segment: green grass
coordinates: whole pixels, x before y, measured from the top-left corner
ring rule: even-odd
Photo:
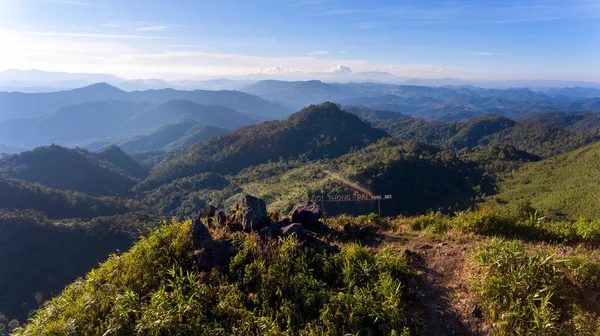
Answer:
[[[95,270],[66,288],[63,293],[45,304],[26,327],[17,331],[16,335],[282,335],[406,335],[421,332],[423,325],[420,307],[419,287],[421,282],[421,272],[408,257],[396,254],[389,248],[374,250],[355,244],[345,244],[339,253],[328,254],[318,248],[308,248],[292,238],[263,243],[256,235],[236,234],[232,241],[240,250],[231,261],[228,271],[199,272],[193,264],[189,222],[164,225],[135,245],[130,251],[119,256],[115,255]],[[379,220],[372,216],[359,219],[366,223]]]
[[[519,170],[513,173],[511,177],[500,183],[500,193],[493,198],[510,204],[525,201],[530,201],[534,207],[541,210],[545,216],[556,217],[562,215],[570,219],[576,219],[581,216],[589,218],[600,218],[600,142],[563,155],[535,163],[526,164]]]
[[[529,251],[519,241],[507,241],[494,238],[489,244],[478,247],[474,254],[476,273],[473,277],[473,289],[482,307],[486,320],[492,327],[492,334],[497,335],[600,335],[600,317],[597,305],[600,271],[600,262],[581,258],[557,256],[546,251]]]

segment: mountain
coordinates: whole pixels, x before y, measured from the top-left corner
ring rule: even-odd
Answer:
[[[140,206],[134,207],[130,206],[123,200],[113,197],[102,197],[100,198],[92,197],[79,193],[60,190],[51,188],[35,182],[28,182],[0,176],[0,189],[3,191],[0,194],[0,209],[17,210],[25,210],[30,209],[43,212],[47,217],[52,219],[71,218],[77,218],[90,219],[100,216],[110,216],[120,214],[124,214],[133,211],[140,210]]]
[[[587,218],[600,218],[600,142],[539,162],[525,165],[500,184],[500,193],[494,197],[502,201],[511,203],[529,201],[536,208],[542,210],[544,215],[553,216],[566,216],[573,219],[583,216]]]
[[[589,133],[600,132],[600,111],[595,111],[576,113],[569,113],[557,111],[553,111],[551,112],[542,112],[526,114],[513,118],[518,121],[534,121],[542,123],[551,124],[558,126],[577,133]]]
[[[121,169],[117,169],[111,162],[104,161],[101,157],[96,157],[94,154],[81,149],[69,149],[55,145],[51,145],[18,154],[0,157],[0,174],[15,178],[33,182],[37,182],[56,189],[79,191],[95,196],[127,194],[129,189],[135,185],[136,181],[134,177],[125,175]]]
[[[326,103],[306,108],[281,121],[272,121],[244,127],[230,133],[213,138],[192,147],[184,153],[169,160],[165,160],[153,169],[146,186],[157,186],[175,179],[205,172],[234,173],[248,166],[263,163],[269,161],[301,156],[309,158],[328,157],[336,157],[344,154],[353,147],[361,148],[387,135],[384,132],[371,127],[356,116],[342,110],[335,103]]]
[[[208,124],[232,130],[237,128],[255,123],[254,119],[244,114],[222,106],[207,106],[184,100],[173,100],[140,112],[130,118],[125,124],[131,129],[137,128],[140,129],[150,129],[158,127],[181,118],[191,119],[200,123]]]
[[[544,124],[533,121],[526,121],[521,123],[517,123],[515,126],[496,133],[484,138],[479,141],[479,145],[491,145],[506,144],[539,156],[548,157],[568,152],[598,141],[600,140],[600,135],[586,134],[577,134],[551,124]]]
[[[196,143],[200,142],[227,132],[225,129],[210,125],[201,124],[194,120],[190,119],[179,119],[175,121],[162,126],[147,133],[130,137],[123,140],[117,143],[118,147],[127,152],[147,151],[156,150],[164,150],[166,151],[186,148]]]
[[[160,90],[134,91],[130,93],[130,97],[139,102],[144,102],[161,103],[176,100],[185,100],[204,105],[218,105],[226,107],[242,113],[259,115],[274,118],[278,118],[286,116],[292,113],[292,109],[285,107],[280,104],[268,101],[261,98],[243,92],[222,90],[220,91],[214,91],[200,90],[188,91],[168,89]]]
[[[290,106],[296,108],[301,108],[313,104],[318,104],[327,101],[331,101],[348,98],[351,94],[337,87],[317,80],[290,82],[271,80],[266,80],[245,87],[240,90],[272,101],[276,101]]]
[[[110,74],[90,74],[76,73],[52,72],[37,70],[19,70],[11,69],[0,72],[0,84],[7,85],[17,85],[23,87],[28,87],[43,86],[62,89],[67,88],[71,88],[83,86],[101,82],[116,83],[124,81],[126,79]]]
[[[105,162],[109,164],[123,173],[124,175],[140,179],[144,179],[148,175],[148,171],[136,161],[131,157],[121,150],[118,146],[113,145],[106,148],[102,151],[93,156],[101,162]]]
[[[600,98],[600,88],[596,87],[597,88],[585,87],[565,87],[563,88],[555,88],[543,90],[544,93],[548,95],[564,96],[577,99],[590,98]]]
[[[11,119],[19,119],[37,117],[43,116],[56,111],[61,107],[80,104],[88,102],[117,100],[115,101],[132,101],[127,93],[105,83],[99,83],[92,85],[72,90],[47,93],[38,93],[0,92],[0,121]]]
[[[203,90],[187,91],[168,89],[126,92],[105,83],[99,83],[77,89],[46,93],[38,93],[0,92],[0,121],[12,119],[18,119],[38,117],[44,116],[57,111],[61,107],[91,102],[112,101],[147,103],[163,103],[173,100],[186,100],[205,105],[221,105],[241,112],[277,118],[291,114],[292,110],[279,104],[267,101],[261,98],[237,91],[209,91]]]

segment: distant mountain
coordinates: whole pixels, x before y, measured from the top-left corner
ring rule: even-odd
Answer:
[[[577,99],[592,98],[600,98],[600,87],[593,88],[587,87],[566,87],[562,88],[555,88],[543,90],[544,93],[548,95],[564,96]]]
[[[512,118],[518,121],[536,121],[542,123],[552,124],[566,129],[573,132],[580,133],[600,133],[600,111],[595,111],[576,113],[570,113],[555,111],[550,112],[530,113]]]
[[[119,148],[127,152],[132,152],[154,150],[173,150],[186,148],[194,144],[227,132],[225,129],[210,125],[201,124],[194,120],[190,119],[179,119],[151,131],[145,134],[135,136],[118,143]]]
[[[7,154],[16,154],[21,152],[25,149],[19,147],[15,147],[8,145],[4,144],[0,144],[0,154],[4,153]]]
[[[311,104],[318,104],[327,101],[331,101],[338,100],[350,97],[351,93],[343,90],[337,87],[317,80],[309,81],[304,81],[290,82],[271,80],[266,80],[248,86],[241,89],[241,91],[245,92],[270,100],[279,102],[297,108],[302,108]]]
[[[158,127],[181,118],[190,119],[201,123],[213,125],[232,130],[244,126],[256,123],[256,120],[244,114],[222,106],[208,106],[184,100],[172,100],[149,109],[139,112],[124,123],[131,129],[150,129]]]
[[[352,148],[361,148],[387,135],[382,131],[373,128],[354,115],[340,109],[335,103],[325,103],[308,107],[281,121],[271,121],[242,128],[195,145],[181,155],[164,161],[154,168],[144,187],[151,187],[180,178],[205,172],[234,173],[246,167],[282,158],[305,156],[309,158],[336,157],[344,154]]]
[[[526,121],[521,123],[517,123],[515,126],[496,133],[484,138],[479,141],[479,145],[493,145],[504,144],[511,145],[517,148],[542,157],[549,157],[568,152],[582,147],[595,142],[600,141],[600,135],[588,134],[577,134],[551,124],[544,124],[533,121]]]
[[[9,93],[0,91],[0,121],[11,119],[19,119],[37,117],[43,116],[56,111],[61,107],[80,104],[88,102],[117,100],[118,101],[132,101],[127,93],[105,83],[101,83],[77,89],[47,93],[21,93],[15,92]]]
[[[81,149],[69,149],[53,145],[17,154],[0,157],[0,173],[7,176],[33,182],[37,182],[53,188],[64,190],[80,191],[94,196],[127,194],[129,189],[135,185],[136,181],[135,177],[124,175],[123,171],[130,170],[117,161],[114,163],[105,159],[107,155],[103,158]]]
[[[207,91],[203,90],[187,91],[168,89],[126,92],[105,83],[99,83],[92,85],[72,90],[47,93],[34,93],[0,92],[0,121],[11,119],[19,119],[43,116],[55,112],[62,107],[92,102],[115,101],[146,103],[163,103],[173,100],[188,100],[199,104],[210,105],[221,105],[241,112],[277,118],[291,114],[293,110],[276,103],[270,102],[258,97],[241,92],[233,91]]]
[[[109,74],[90,74],[78,73],[52,72],[37,70],[18,70],[12,69],[0,72],[0,85],[15,85],[25,87],[45,86],[55,88],[68,88],[79,87],[101,82],[113,83],[117,83],[125,81],[123,78]]]
[[[131,157],[121,150],[118,146],[113,145],[106,148],[102,151],[94,155],[93,156],[101,162],[108,163],[111,167],[109,168],[115,168],[123,173],[124,175],[140,179],[144,179],[148,174],[148,170],[142,166],[136,161]]]
[[[500,193],[494,197],[506,202],[530,201],[534,207],[542,211],[541,216],[555,217],[563,215],[572,219],[576,219],[581,216],[591,219],[600,217],[600,143],[596,143],[565,154],[539,162],[525,165],[500,184]]]

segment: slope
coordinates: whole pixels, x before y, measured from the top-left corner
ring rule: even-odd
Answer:
[[[209,124],[228,129],[235,129],[244,126],[256,123],[256,120],[244,114],[222,106],[207,106],[184,100],[172,100],[157,106],[140,112],[129,119],[125,123],[130,129],[150,129],[158,127],[181,118],[191,119],[200,123]]]
[[[281,121],[272,121],[245,127],[230,133],[213,138],[192,147],[186,152],[170,160],[165,160],[151,171],[151,175],[142,187],[156,187],[172,180],[205,172],[235,173],[246,167],[274,160],[303,156],[307,158],[336,157],[345,154],[353,148],[361,148],[385,136],[384,132],[371,127],[356,116],[341,110],[335,103],[326,103],[319,105],[311,106]]]
[[[54,219],[67,218],[78,218],[89,219],[100,216],[109,216],[143,209],[137,202],[127,202],[118,198],[105,196],[100,198],[92,197],[79,193],[59,190],[47,187],[38,183],[28,182],[0,176],[0,209],[17,210],[35,209],[42,212],[50,218]]]
[[[600,218],[600,143],[596,143],[565,154],[538,162],[525,165],[500,184],[500,193],[494,197],[502,201],[510,203],[530,201],[534,207],[542,210],[545,215],[564,215],[570,218],[576,218],[582,216],[589,218]]]
[[[19,154],[0,157],[0,173],[11,177],[33,182],[38,182],[57,189],[79,191],[95,196],[126,194],[137,181],[132,177],[126,176],[120,171],[111,168],[111,163],[103,162],[91,153],[81,149],[69,149],[54,145],[42,147]]]

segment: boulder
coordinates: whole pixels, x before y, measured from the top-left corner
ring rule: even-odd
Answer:
[[[220,268],[223,270],[228,271],[230,262],[237,252],[236,249],[230,240],[226,240],[222,241],[214,241],[209,243],[203,248],[195,251],[196,262],[200,271],[209,271],[216,267]]]
[[[243,198],[243,215],[242,222],[243,230],[248,232],[253,231],[258,231],[264,228],[269,226],[269,221],[265,202],[262,200],[250,195],[245,195]]]
[[[293,208],[291,217],[294,223],[299,223],[308,228],[316,226],[322,214],[322,211],[318,204],[310,201],[298,205]]]
[[[219,210],[216,213],[215,218],[216,216],[216,224],[220,226],[225,225],[227,218],[225,211]]]
[[[195,249],[199,249],[203,247],[205,242],[211,240],[211,236],[209,231],[207,227],[203,224],[200,218],[196,218],[193,223],[191,231],[193,247]]]
[[[202,210],[201,217],[206,218],[215,216],[215,214],[217,211],[221,211],[216,207],[211,205],[208,205]]]
[[[261,229],[258,233],[261,238],[262,239],[266,241],[273,240],[282,235],[282,230],[277,227],[271,226]]]
[[[306,231],[301,224],[297,223],[293,223],[284,227],[281,229],[283,238],[284,237],[288,237],[294,235],[297,239],[302,240],[306,239],[307,235]]]

